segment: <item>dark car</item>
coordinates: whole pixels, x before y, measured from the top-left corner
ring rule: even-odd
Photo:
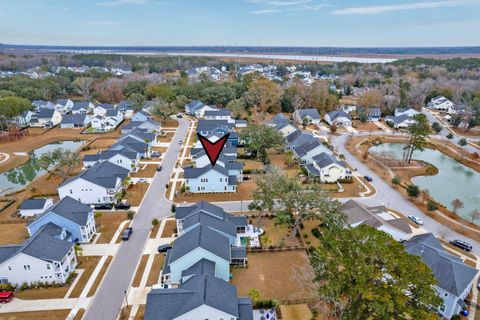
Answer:
[[[364,179],[369,182],[372,182],[373,180],[371,177],[366,175],[365,177],[364,175]]]
[[[122,240],[124,241],[128,241],[133,232],[133,229],[130,227],[129,227],[125,229],[122,235]]]
[[[152,157],[156,157],[157,158],[161,156],[161,153],[159,152],[153,152],[149,155]]]
[[[459,248],[466,251],[470,252],[472,249],[473,248],[471,244],[467,242],[462,240],[455,239],[451,241],[450,240],[450,244]]]
[[[183,118],[183,115],[181,114],[177,114],[177,118]]]
[[[126,210],[130,209],[131,205],[127,202],[119,202],[119,203],[115,205],[115,209],[120,210]]]
[[[113,205],[109,203],[104,203],[106,204],[98,204],[94,206],[94,209],[97,210],[112,210],[113,206]]]
[[[166,253],[170,248],[171,250],[172,246],[171,244],[165,244],[158,247],[158,252],[161,253]]]
[[[156,170],[157,171],[162,171],[163,167],[161,165],[157,167]]]

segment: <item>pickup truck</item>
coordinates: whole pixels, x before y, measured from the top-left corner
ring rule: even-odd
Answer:
[[[128,241],[133,232],[133,229],[131,227],[127,227],[124,231],[122,235],[122,240],[124,241]]]

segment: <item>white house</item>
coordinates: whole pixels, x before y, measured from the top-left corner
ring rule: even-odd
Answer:
[[[185,106],[185,113],[196,117],[197,118],[203,118],[206,111],[213,111],[218,109],[214,106],[210,106],[206,105],[199,101],[193,101],[191,102]]]
[[[74,177],[63,182],[57,189],[60,197],[62,199],[68,196],[86,204],[116,203],[115,194],[121,190],[123,181],[128,175],[130,171],[129,170],[114,164],[108,161],[104,161],[96,164],[90,168],[81,172],[81,173]]]
[[[452,101],[443,96],[439,96],[432,98],[430,102],[427,104],[427,108],[442,111],[444,111],[448,113],[453,113],[455,109],[454,110],[454,105]]]
[[[421,112],[419,112],[412,108],[396,108],[395,111],[395,117],[401,116],[402,115],[406,115],[411,118],[420,113]]]
[[[323,183],[334,183],[340,180],[347,179],[351,177],[351,172],[344,163],[335,158],[334,156],[324,152],[314,157],[312,163],[305,165],[308,175],[314,178],[318,179]]]
[[[298,159],[300,164],[303,165],[310,164],[314,162],[313,158],[318,155],[322,153],[326,153],[332,155],[332,152],[317,139],[314,139],[294,148],[293,149],[294,156]]]
[[[280,132],[283,136],[284,137],[286,137],[292,133],[298,130],[296,126],[289,122],[285,122],[287,123],[281,123],[275,126],[275,129]]]
[[[42,283],[53,283],[64,284],[77,265],[77,260],[75,255],[74,244],[71,240],[69,233],[64,229],[55,225],[50,223],[43,226],[39,230],[23,243],[18,245],[10,245],[0,246],[0,283],[9,283],[13,285],[20,285],[24,283],[31,284],[39,282]]]
[[[32,115],[30,121],[30,126],[33,127],[47,128],[51,128],[57,125],[61,122],[62,118],[62,116],[56,109],[41,108],[37,113]]]
[[[321,120],[321,118],[319,114],[317,109],[310,108],[312,109],[298,109],[294,111],[293,116],[294,121],[299,124],[303,124],[305,120],[307,124],[313,123],[314,124],[319,124]]]
[[[40,199],[30,199],[24,200],[19,208],[19,215],[23,218],[36,216],[42,213],[49,207],[53,205],[53,201],[52,198],[44,198]]]
[[[189,192],[196,193],[227,193],[236,192],[237,176],[229,174],[229,170],[217,164],[214,166],[209,165],[202,168],[184,168],[185,185]]]
[[[95,108],[94,104],[88,101],[83,101],[79,102],[74,102],[71,110],[72,114],[76,114],[78,113],[83,114],[87,114],[91,112]]]
[[[235,121],[232,117],[232,114],[230,110],[225,108],[220,109],[211,111],[205,111],[204,114],[204,119],[207,120],[226,120],[230,123],[235,123]]]
[[[350,115],[342,111],[333,111],[326,114],[325,115],[324,120],[330,125],[331,125],[335,124],[336,126],[345,127],[351,127],[352,125],[352,121]]]
[[[125,148],[120,150],[106,150],[96,154],[90,155],[84,155],[83,162],[84,168],[89,168],[93,166],[99,162],[108,161],[114,164],[122,167],[132,172],[136,172],[139,166],[140,156],[139,154],[131,150]]]
[[[414,119],[410,118],[407,114],[402,114],[404,115],[396,116],[386,116],[385,121],[395,128],[398,129],[403,129],[407,128],[416,122]]]
[[[63,115],[70,112],[72,110],[74,103],[69,99],[60,99],[56,102],[55,107],[55,109],[61,113]]]
[[[82,129],[87,127],[90,123],[90,117],[87,115],[82,113],[79,113],[75,114],[68,114],[63,116],[60,124],[60,128],[69,128]]]

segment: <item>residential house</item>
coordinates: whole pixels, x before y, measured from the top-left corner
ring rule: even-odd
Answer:
[[[208,136],[212,134],[218,134],[219,136],[223,136],[227,133],[230,132],[234,132],[234,124],[230,123],[226,120],[199,120],[198,122],[196,131],[202,135],[203,136]]]
[[[313,178],[318,180],[323,183],[334,183],[340,180],[347,179],[351,178],[351,171],[349,170],[344,162],[340,161],[332,155],[324,152],[312,158],[313,162],[305,166],[309,176]]]
[[[112,150],[117,151],[125,149],[129,151],[132,151],[138,154],[141,158],[145,158],[149,156],[150,152],[150,148],[148,144],[144,141],[143,142],[133,137],[129,136],[127,136],[113,144],[110,148]]]
[[[416,115],[421,113],[412,108],[397,108],[396,107],[394,116],[397,117],[402,115],[406,115],[411,118]]]
[[[434,286],[443,302],[442,306],[437,310],[443,317],[449,319],[454,315],[458,314],[462,309],[468,306],[463,302],[469,294],[473,285],[476,285],[475,280],[478,270],[464,263],[462,259],[449,253],[442,245],[438,239],[430,233],[414,236],[404,244],[406,251],[409,253],[420,257],[423,263],[427,265],[433,272],[438,284]]]
[[[93,166],[99,162],[108,161],[119,166],[124,168],[134,173],[138,168],[140,159],[140,155],[136,152],[128,148],[124,148],[119,150],[113,150],[109,149],[98,153],[97,154],[87,155],[84,156],[83,161],[84,168],[89,168]]]
[[[350,115],[346,113],[343,111],[333,111],[326,114],[325,115],[324,120],[330,125],[331,125],[335,124],[336,126],[343,127],[351,127],[352,125],[352,121]]]
[[[454,105],[452,101],[443,96],[439,96],[432,98],[430,102],[427,104],[427,108],[435,110],[444,111],[448,113],[453,113],[454,111]]]
[[[237,119],[235,121],[235,127],[238,128],[245,128],[249,125],[248,124],[247,120]]]
[[[202,168],[192,168],[190,167],[184,168],[185,185],[188,191],[194,193],[225,193],[236,192],[237,175],[231,174],[228,169],[218,164],[214,166],[208,165]]]
[[[72,114],[87,114],[91,112],[95,108],[94,104],[88,101],[81,101],[79,102],[74,102],[71,110]]]
[[[204,115],[204,119],[207,120],[225,120],[229,123],[235,123],[235,121],[232,117],[232,114],[230,110],[225,108],[220,109],[211,111],[205,111]]]
[[[70,99],[60,99],[56,102],[55,107],[55,109],[61,113],[63,115],[68,113],[71,111],[74,104]]]
[[[305,124],[303,123],[311,124],[309,123],[315,124],[319,124],[321,120],[320,114],[319,114],[317,109],[310,108],[312,109],[298,109],[294,111],[293,116],[294,121],[298,124]]]
[[[368,225],[378,230],[386,232],[393,237],[396,241],[403,242],[409,239],[412,235],[412,230],[409,224],[402,218],[393,214],[384,206],[369,207],[354,200],[349,200],[342,205],[342,210],[345,214],[347,218],[347,224],[352,227],[356,227],[362,225]]]
[[[68,231],[73,241],[81,243],[89,243],[96,231],[94,215],[93,209],[89,206],[78,201],[68,196],[66,196],[60,200],[57,204],[48,208],[33,221],[28,224],[27,228],[29,235],[33,235],[44,226],[48,224],[53,224]]]
[[[361,108],[360,111],[360,115],[364,115],[366,118],[368,122],[376,122],[380,121],[381,117],[381,109],[377,107],[373,107],[369,108]]]
[[[403,114],[399,116],[387,116],[385,119],[386,123],[391,125],[392,126],[397,129],[403,129],[407,128],[416,122],[415,120],[411,118],[406,114]]]
[[[94,116],[99,116],[103,117],[106,116],[107,112],[107,110],[111,110],[115,109],[115,106],[111,104],[100,104],[96,106],[93,111]]]
[[[38,111],[41,109],[55,109],[55,105],[54,103],[50,101],[38,100],[33,100],[32,102],[32,106],[34,106],[35,110]]]
[[[162,128],[161,123],[151,119],[148,119],[148,120],[141,122],[132,121],[125,125],[121,127],[121,133],[128,133],[134,129],[138,128],[140,129],[144,129],[148,132],[153,133],[160,133]]]
[[[203,118],[206,111],[213,111],[218,109],[214,106],[210,106],[206,105],[199,101],[193,101],[191,102],[185,106],[185,113],[196,117],[197,118]]]
[[[281,124],[288,123],[290,122],[290,119],[282,113],[278,113],[269,121],[265,125],[275,127]]]
[[[274,127],[277,131],[278,131],[285,137],[298,130],[298,129],[296,126],[289,122],[284,122],[286,123],[280,123]]]
[[[357,106],[355,105],[341,105],[340,110],[348,114],[349,114],[356,111],[357,110]]]
[[[15,124],[16,126],[20,128],[27,127],[30,123],[32,116],[36,114],[36,113],[30,110],[28,110],[17,116],[12,119],[11,123]]]
[[[108,161],[104,161],[96,164],[90,168],[71,178],[62,183],[57,189],[60,197],[62,199],[68,196],[73,198],[83,203],[88,204],[116,203],[115,194],[121,190],[123,181],[129,174],[129,170],[114,164]]]
[[[21,244],[0,246],[0,283],[9,283],[13,285],[31,284],[38,283],[51,283],[64,284],[75,269],[77,262],[75,254],[74,245],[68,232],[62,228],[50,223],[43,226],[27,240]]]
[[[293,148],[293,153],[296,158],[299,159],[299,164],[304,165],[313,163],[313,158],[318,155],[322,153],[326,153],[332,155],[332,151],[330,150],[317,139],[313,139],[308,141],[301,145]]]
[[[298,129],[286,136],[286,143],[285,147],[284,147],[286,151],[291,150],[302,145],[302,144],[316,140],[318,140],[312,134],[303,132],[302,131]]]
[[[60,124],[60,128],[77,128],[82,129],[87,127],[90,123],[90,118],[88,115],[80,113],[76,113],[78,114],[68,114],[63,116]]]
[[[36,216],[42,213],[49,207],[53,205],[53,201],[52,198],[43,198],[41,199],[28,199],[23,201],[19,208],[19,215],[23,218],[28,218]]]
[[[54,127],[60,123],[62,119],[62,115],[57,110],[53,109],[45,108],[41,108],[37,113],[32,115],[31,117],[30,124],[31,127],[50,128]]]
[[[103,115],[99,114],[94,116],[91,121],[93,130],[94,129],[97,131],[102,131],[104,132],[114,130],[123,120],[123,115],[117,107],[112,109],[105,109],[105,114]],[[99,105],[95,110],[98,108],[103,108]]]
[[[136,122],[143,122],[148,120],[152,118],[153,117],[149,114],[143,111],[139,111],[135,113],[134,113],[131,119],[131,121]]]

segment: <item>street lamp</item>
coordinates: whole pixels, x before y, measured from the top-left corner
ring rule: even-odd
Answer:
[[[127,309],[129,309],[129,307],[127,295],[127,291],[125,289],[124,292],[126,304]]]

